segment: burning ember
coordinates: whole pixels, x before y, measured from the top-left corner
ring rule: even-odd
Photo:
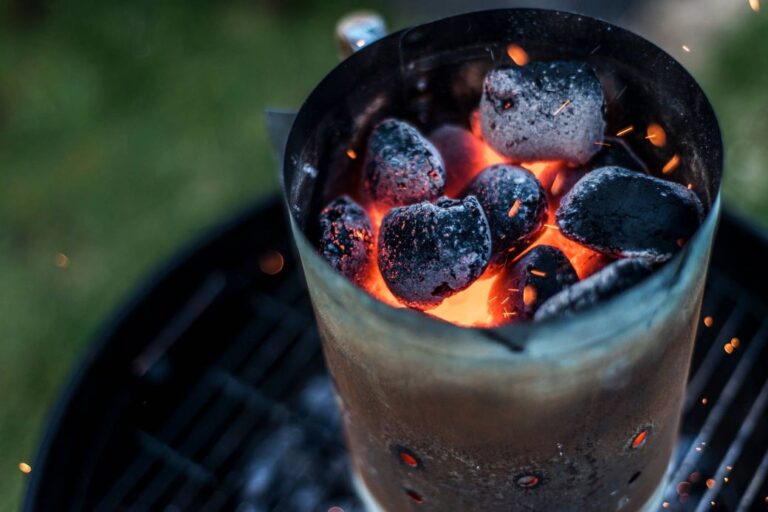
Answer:
[[[584,62],[530,62],[525,49],[510,43],[506,51],[514,66],[492,69],[485,78],[480,103],[465,126],[453,124],[440,125],[426,137],[415,125],[390,117],[373,126],[362,163],[359,190],[333,200],[320,212],[320,253],[337,270],[388,305],[414,308],[457,325],[487,327],[572,314],[623,292],[649,275],[655,266],[671,258],[695,232],[705,212],[692,188],[664,179],[685,164],[679,154],[669,151],[663,161],[649,167],[631,149],[628,139],[639,139],[655,151],[666,150],[669,136],[660,124],[639,125],[627,123],[606,134],[604,89],[593,69]],[[414,456],[404,451],[399,456],[403,462],[412,466]],[[344,150],[350,161],[359,159],[354,149]],[[652,167],[661,178],[649,174]]]

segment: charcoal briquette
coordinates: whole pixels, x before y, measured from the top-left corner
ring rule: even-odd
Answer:
[[[320,240],[320,253],[335,269],[348,278],[360,285],[366,281],[370,267],[374,241],[372,224],[365,210],[345,194],[329,203],[321,212],[319,216]]]
[[[668,260],[695,232],[703,217],[704,209],[696,194],[679,184],[619,167],[603,167],[586,174],[563,198],[556,214],[557,223],[563,235],[604,254],[614,257],[640,257],[656,262]]]
[[[493,69],[485,78],[480,106],[480,116],[483,135],[487,142],[498,152],[516,161],[564,160],[576,164],[586,163],[599,150],[605,129],[603,113],[605,103],[602,86],[594,71],[588,64],[574,61],[558,61],[554,62],[534,62],[522,67]]]
[[[487,267],[491,252],[491,237],[488,222],[480,204],[473,195],[461,200],[454,200],[443,197],[434,203],[426,202],[391,209],[382,221],[378,244],[378,263],[385,282],[394,295],[408,306],[420,309],[427,309],[438,305],[446,298],[466,288],[480,276]]]
[[[386,207],[399,206],[437,199],[444,193],[446,173],[443,161],[436,148],[413,126],[403,121],[390,118],[384,120],[375,126],[369,138],[364,166],[364,186],[370,197],[379,204]]]
[[[489,306],[495,317],[504,320],[523,320],[532,318],[539,306],[556,294],[579,280],[577,273],[563,252],[556,247],[544,245],[540,245],[533,248],[519,259],[502,270],[493,287]]]
[[[532,173],[524,168],[511,165],[501,164],[490,166],[475,178],[466,190],[466,194],[476,196],[486,215],[491,229],[492,247],[492,255],[491,262],[494,267],[502,266],[517,255],[533,240],[543,227],[547,216],[547,199],[546,194],[540,183]]]
[[[571,315],[586,309],[598,303],[609,299],[630,288],[651,274],[653,270],[652,265],[646,260],[634,258],[615,261],[589,277],[566,288],[543,303],[534,316],[537,321],[560,316]]]
[[[460,126],[448,124],[439,127],[430,134],[429,138],[440,154],[445,165],[446,177],[445,194],[451,197],[458,195],[474,177],[486,166],[483,152],[485,144],[468,130]]]

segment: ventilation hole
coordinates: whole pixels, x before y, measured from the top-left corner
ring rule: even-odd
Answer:
[[[414,452],[407,448],[403,446],[399,445],[392,446],[392,451],[401,463],[409,467],[414,468],[421,468],[422,464],[421,460]]]
[[[516,483],[518,487],[529,489],[533,488],[539,485],[541,479],[538,475],[534,474],[528,474],[520,476],[516,479]]]
[[[629,446],[633,449],[638,449],[642,447],[646,444],[649,434],[649,429],[643,429],[638,432],[632,439]]]
[[[634,474],[631,477],[628,481],[628,484],[632,484],[634,482],[641,476],[642,472],[640,471],[639,471]]]
[[[413,501],[417,503],[421,503],[425,500],[424,499],[420,494],[415,491],[406,488],[405,491],[406,495]]]

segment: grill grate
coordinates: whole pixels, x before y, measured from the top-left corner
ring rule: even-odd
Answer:
[[[44,443],[26,503],[26,510],[231,510],[254,512],[283,510],[326,511],[336,506],[347,512],[362,510],[352,493],[332,388],[324,369],[321,350],[305,288],[286,241],[287,226],[277,221],[279,209],[275,201],[252,212],[175,267],[111,328],[69,390]],[[700,329],[675,463],[671,466],[665,499],[669,510],[767,511],[768,481],[768,372],[768,311],[759,295],[730,273],[722,258],[715,257],[702,312],[714,318],[713,326]],[[258,259],[248,256],[276,249],[285,256],[284,268],[273,276],[259,270]],[[730,355],[723,348],[735,336],[740,340]],[[766,243],[758,238],[741,242],[748,247]]]

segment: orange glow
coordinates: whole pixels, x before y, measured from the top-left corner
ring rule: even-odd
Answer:
[[[712,317],[710,316],[706,316],[703,320],[704,325],[707,327],[712,327],[714,323],[714,321]]]
[[[663,174],[669,174],[679,167],[681,161],[680,156],[676,154],[666,163],[662,170]]]
[[[530,306],[536,302],[538,294],[536,288],[531,285],[526,285],[523,290],[523,301],[526,306]]]
[[[706,405],[708,404],[708,400],[705,396],[705,398],[702,398],[701,401],[702,405]]]
[[[650,141],[654,146],[659,147],[663,147],[666,145],[667,139],[666,133],[663,127],[656,123],[651,123],[647,128],[646,139]]]
[[[548,219],[540,235],[517,259],[537,245],[549,245],[557,247],[565,254],[581,279],[589,276],[607,264],[610,259],[563,236],[556,224],[554,213],[559,205],[559,195],[567,192],[584,173],[570,168],[567,163],[559,161],[538,161],[519,164],[534,174],[541,183],[543,188],[550,191]],[[439,305],[423,312],[429,315],[457,325],[471,327],[493,327],[515,321],[518,313],[512,305],[503,305],[510,300],[509,296],[501,298],[492,296],[491,292],[498,277],[498,269],[488,270],[477,280],[466,289],[447,298]],[[405,307],[391,292],[385,282],[377,264],[378,236],[382,219],[388,210],[369,202],[366,206],[374,228],[374,247],[372,270],[363,287],[372,295],[387,304],[396,307]],[[460,192],[479,172],[491,165],[508,162],[505,158],[498,154],[481,139],[478,117],[472,114],[472,130],[478,142],[469,147],[476,153],[471,157],[472,167],[454,188]],[[537,290],[533,287],[526,287],[523,291],[523,301],[527,304],[533,304],[536,300]],[[510,217],[517,215],[520,207],[520,200],[516,200],[507,212]],[[502,300],[502,306],[494,308],[489,307],[497,300]],[[547,274],[535,269],[531,273],[542,277]],[[457,196],[449,192],[449,196]]]
[[[415,468],[418,466],[418,462],[415,457],[408,453],[407,452],[401,451],[399,454],[400,459],[407,465],[411,467]]]
[[[706,482],[706,487],[710,489],[714,487],[716,483],[715,480],[710,478]]]
[[[536,269],[533,269],[529,272],[533,275],[540,277],[546,277],[547,273]]]
[[[730,344],[735,348],[738,348],[740,345],[740,339],[736,337],[734,337],[730,340]]]
[[[511,58],[513,62],[519,66],[525,66],[530,60],[530,59],[526,51],[520,46],[516,44],[509,44],[507,47],[507,55]]]
[[[70,265],[70,260],[68,256],[66,254],[62,253],[57,253],[55,257],[55,266],[58,268],[63,268],[61,269],[68,268]]]
[[[490,311],[489,305],[492,301],[491,290],[497,279],[497,275],[487,272],[468,288],[446,299],[438,306],[425,312],[430,315],[455,324],[468,327],[491,327],[499,325],[505,319],[496,319]]]
[[[521,203],[520,198],[516,199],[508,212],[507,216],[510,218],[515,217],[519,211]]]
[[[353,160],[357,158],[357,156],[356,152],[352,149],[348,149],[346,152],[346,154],[349,158]]]
[[[647,439],[648,434],[646,430],[641,430],[633,439],[631,445],[632,449],[637,449],[643,446]]]
[[[730,343],[726,343],[724,346],[724,350],[727,354],[731,354],[734,352],[734,348]]]
[[[634,131],[634,127],[635,126],[631,125],[625,128],[624,128],[618,132],[617,132],[616,136],[619,137],[625,135]]]
[[[281,253],[273,250],[265,252],[259,259],[259,268],[265,273],[269,275],[275,275],[282,271],[284,264],[284,259]]]
[[[32,469],[30,465],[24,462],[20,462],[18,466],[20,471],[23,473],[27,474],[31,473]]]

